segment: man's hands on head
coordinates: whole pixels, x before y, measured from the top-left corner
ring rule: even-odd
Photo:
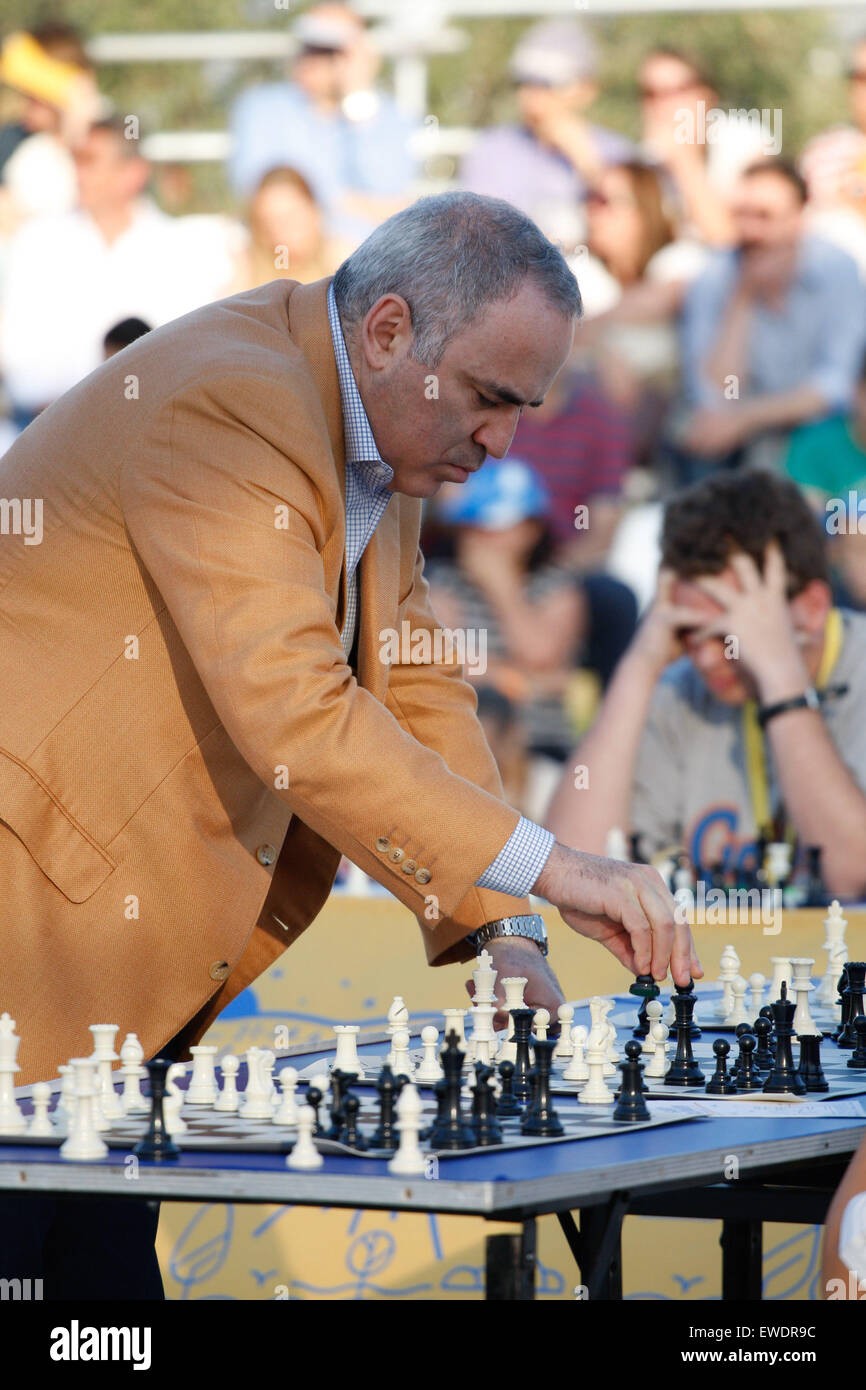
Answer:
[[[683,655],[683,648],[679,633],[683,629],[692,628],[705,622],[705,614],[698,610],[675,604],[672,597],[676,576],[672,570],[663,568],[660,572],[655,598],[639,626],[629,649],[629,655],[642,659],[657,677],[671,663]]]
[[[675,903],[657,871],[650,866],[623,863],[574,850],[556,842],[533,890],[557,906],[566,922],[579,934],[600,942],[633,974],[651,974],[658,982],[666,978],[669,970],[677,986],[703,974],[687,922],[676,919]]]
[[[484,948],[493,958],[493,966],[497,970],[496,997],[499,1007],[493,1021],[495,1029],[503,1029],[508,1024],[508,1015],[504,1007],[505,996],[502,979],[513,977],[524,977],[528,980],[524,990],[526,1007],[547,1008],[555,1024],[559,1005],[565,1002],[562,990],[550,966],[536,943],[526,938],[504,937],[487,942]],[[466,983],[467,991],[472,992],[473,982],[470,978]]]

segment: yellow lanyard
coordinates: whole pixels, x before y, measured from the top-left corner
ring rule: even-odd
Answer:
[[[748,780],[756,833],[760,835],[771,823],[771,816],[763,732],[758,721],[758,703],[750,699],[744,705],[742,727]],[[825,630],[823,651],[816,679],[816,689],[822,689],[827,683],[841,651],[843,636],[843,621],[840,609],[832,608],[828,614]]]

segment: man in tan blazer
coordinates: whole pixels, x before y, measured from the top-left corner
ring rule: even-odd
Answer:
[[[632,970],[683,979],[699,971],[688,929],[674,922],[672,902],[655,872],[569,851],[504,803],[498,774],[475,717],[475,698],[455,663],[387,663],[382,634],[435,630],[418,547],[421,500],[507,450],[522,408],[540,400],[571,350],[580,293],[561,255],[521,213],[495,200],[457,193],[422,201],[381,226],[330,281],[305,286],[280,280],[202,309],[151,333],[106,363],[39,417],[2,460],[6,525],[0,538],[0,913],[4,968],[0,1003],[19,1024],[21,1081],[51,1076],[58,1064],[92,1049],[88,1023],[108,1021],[139,1034],[147,1056],[184,1048],[313,921],[329,892],[342,852],[415,912],[430,963],[472,958],[483,927],[499,974],[526,974],[529,1001],[555,1008],[561,997],[525,896],[530,888],[557,904],[574,929],[602,940]]]

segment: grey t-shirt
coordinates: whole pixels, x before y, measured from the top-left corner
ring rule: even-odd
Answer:
[[[632,830],[638,833],[645,856],[666,847],[681,845],[694,863],[707,868],[723,860],[733,868],[757,838],[748,779],[742,729],[742,707],[727,706],[713,697],[687,657],[680,659],[663,674],[654,693],[638,755],[632,794]],[[841,757],[861,788],[866,792],[866,614],[843,610],[843,638],[841,652],[829,679],[829,685],[846,684],[849,692],[821,707],[826,727]],[[768,739],[764,739],[771,810],[779,808],[780,794]]]

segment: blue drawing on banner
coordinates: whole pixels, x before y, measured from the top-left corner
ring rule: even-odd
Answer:
[[[481,1268],[468,1265],[456,1265],[443,1276],[440,1286],[443,1291],[464,1293],[477,1292],[483,1292],[484,1286],[483,1272]]]
[[[366,1010],[375,1007],[376,1003],[377,1002],[375,998],[368,998],[363,1001],[363,1006]]]
[[[810,1286],[813,1281],[821,1250],[821,1226],[810,1226],[765,1252],[763,1267],[763,1301],[788,1301],[802,1288]]]
[[[352,981],[348,979],[343,979],[339,982],[341,988],[346,989],[351,988]]]
[[[681,1292],[684,1296],[692,1286],[704,1282],[704,1276],[697,1276],[691,1279],[674,1273],[671,1278],[680,1285]]]
[[[256,1283],[261,1287],[269,1279],[273,1279],[277,1276],[278,1272],[276,1268],[266,1271],[259,1271],[252,1267],[249,1271]]]
[[[280,1207],[271,1213],[256,1227],[252,1230],[252,1237],[257,1238],[266,1233],[276,1222],[293,1209],[293,1205],[289,1204]]]
[[[351,1294],[354,1299],[361,1300],[367,1295],[384,1296],[391,1298],[400,1298],[416,1296],[430,1291],[432,1285],[428,1282],[402,1287],[387,1287],[373,1281],[373,1277],[383,1274],[392,1263],[397,1247],[397,1242],[389,1232],[380,1229],[365,1232],[355,1238],[348,1247],[345,1257],[347,1269],[354,1277],[352,1281],[332,1286],[319,1286],[298,1280],[292,1281],[292,1287],[318,1295]]]
[[[182,1287],[181,1299],[187,1299],[191,1288],[213,1278],[223,1266],[230,1250],[234,1228],[234,1211],[232,1206],[224,1204],[207,1204],[200,1207],[178,1237],[170,1256],[169,1267],[171,1275]]]

